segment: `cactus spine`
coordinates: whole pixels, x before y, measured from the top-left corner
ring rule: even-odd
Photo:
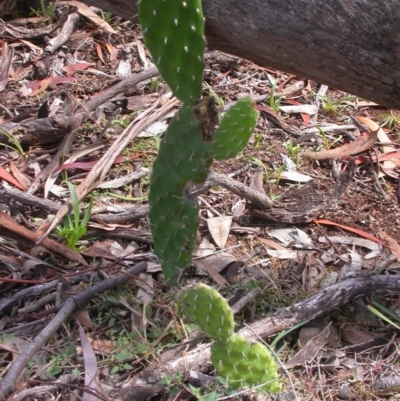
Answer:
[[[259,391],[278,392],[280,388],[276,364],[268,349],[261,343],[250,344],[243,336],[233,333],[234,323],[233,314],[226,300],[215,289],[203,284],[199,284],[192,287],[186,288],[181,291],[178,302],[180,312],[186,315],[192,320],[215,341],[211,347],[211,360],[220,375],[226,378],[232,387],[253,387],[258,386]]]
[[[175,282],[181,269],[187,266],[191,261],[198,221],[198,206],[196,201],[190,198],[190,184],[204,182],[213,159],[225,159],[233,157],[244,148],[255,126],[257,115],[249,98],[238,102],[227,112],[215,134],[209,138],[204,135],[205,129],[211,123],[197,116],[195,108],[201,96],[204,51],[205,47],[204,30],[204,19],[200,0],[141,0],[138,10],[145,42],[158,69],[176,97],[184,103],[172,120],[161,143],[158,156],[154,164],[150,185],[149,201],[150,207],[149,216],[155,251],[161,263],[163,271],[170,284]]]

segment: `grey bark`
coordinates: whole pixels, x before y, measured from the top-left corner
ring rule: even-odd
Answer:
[[[400,2],[396,0],[377,1],[373,0],[247,0],[203,0],[203,6],[206,19],[206,35],[209,47],[248,59],[262,66],[267,66],[293,73],[373,101],[390,108],[400,108]],[[137,12],[135,1],[129,0],[85,0],[87,4],[94,5],[125,18],[135,19]]]

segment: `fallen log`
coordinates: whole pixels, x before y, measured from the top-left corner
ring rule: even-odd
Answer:
[[[203,0],[203,6],[206,19],[206,36],[209,47],[250,60],[262,66],[267,66],[299,75],[378,103],[389,108],[400,108],[400,3],[396,0],[375,1],[371,0],[327,0],[322,2],[318,0],[250,0],[244,2],[239,0]],[[136,19],[136,2],[129,0],[83,0],[88,4],[98,7],[128,19]]]

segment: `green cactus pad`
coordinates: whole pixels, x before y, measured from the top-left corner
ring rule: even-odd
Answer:
[[[220,375],[226,378],[231,386],[235,388],[244,387],[253,387],[265,384],[257,389],[260,391],[271,392],[276,392],[280,391],[280,386],[278,380],[277,368],[274,360],[268,349],[260,343],[252,344],[239,334],[235,334],[224,341],[217,341],[211,347],[211,360]]]
[[[213,158],[220,160],[235,157],[246,145],[255,127],[257,119],[257,112],[254,108],[251,98],[245,98],[235,103],[227,112],[222,120],[220,125],[214,136],[214,140],[210,144],[210,153]]]
[[[234,324],[234,320],[232,311],[227,301],[214,289],[204,284],[199,284],[182,290],[179,296],[179,310],[198,325],[206,333],[215,340],[223,340],[228,338],[233,334]]]
[[[150,205],[149,216],[155,251],[162,265],[163,271],[169,283],[173,284],[178,276],[181,269],[187,266],[191,261],[198,224],[198,203],[186,197],[191,183],[200,183],[205,181],[212,160],[208,155],[207,146],[203,141],[201,135],[201,123],[195,119],[192,107],[184,104],[171,121],[160,146],[158,155],[154,163],[150,184],[149,201]]]
[[[183,102],[193,102],[200,98],[202,86],[202,77],[204,66],[203,56],[205,48],[204,27],[204,19],[200,0],[141,0],[138,8],[138,12],[146,45],[151,53],[153,60],[161,74],[171,89],[175,96]]]

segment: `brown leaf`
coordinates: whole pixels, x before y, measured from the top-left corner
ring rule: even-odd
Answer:
[[[31,182],[28,177],[25,176],[17,167],[12,160],[11,162],[10,160],[10,167],[11,171],[14,176],[24,188],[24,189],[28,188],[31,184]]]
[[[83,352],[84,366],[85,377],[84,380],[85,387],[92,390],[91,392],[84,392],[82,397],[82,401],[97,401],[100,399],[96,394],[100,394],[104,396],[105,394],[100,384],[99,377],[99,371],[96,356],[90,343],[81,325],[79,325],[79,333]]]
[[[388,243],[390,249],[398,262],[400,262],[400,246],[398,242],[392,237],[388,234],[381,230],[379,233],[380,238]]]
[[[362,152],[372,147],[377,138],[377,131],[373,131],[368,134],[360,137],[354,141],[337,148],[328,150],[324,150],[319,152],[303,152],[302,156],[307,159],[318,160],[324,160],[341,157],[348,156]]]
[[[95,24],[102,28],[106,32],[115,34],[117,33],[106,21],[96,14],[85,4],[81,2],[74,0],[70,0],[66,1],[58,1],[57,4],[61,4],[71,6],[77,7],[77,12],[90,20]]]
[[[320,334],[312,338],[303,349],[296,354],[292,359],[285,364],[285,367],[289,369],[298,366],[302,366],[306,363],[312,361],[317,354],[325,344],[329,342],[330,330],[330,323]]]
[[[344,340],[353,345],[363,343],[372,340],[377,336],[367,331],[361,330],[354,326],[355,325],[345,324],[341,329],[341,333]]]

